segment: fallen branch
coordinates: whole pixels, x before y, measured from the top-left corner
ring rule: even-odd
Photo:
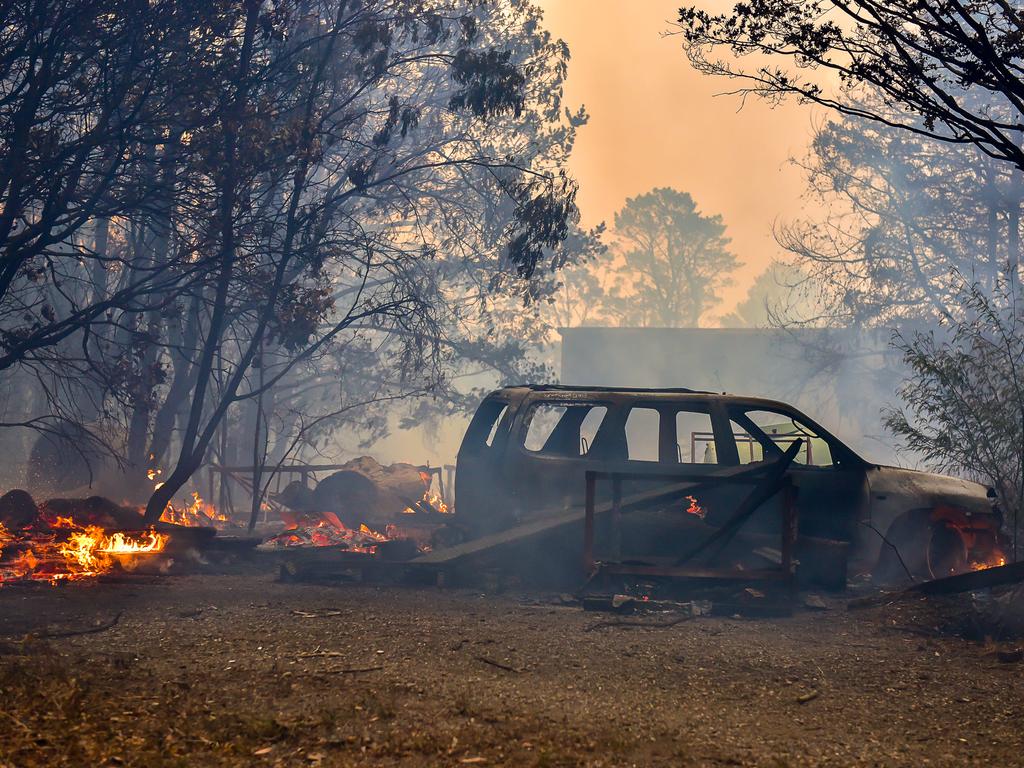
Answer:
[[[337,651],[321,650],[317,649],[312,652],[302,653],[298,654],[296,658],[330,657],[339,657],[343,655],[341,652]]]
[[[693,615],[684,615],[671,620],[658,622],[627,620],[610,620],[598,622],[588,627],[584,630],[588,632],[607,627],[619,627],[630,628],[634,627],[645,628],[668,628],[695,618]]]
[[[483,656],[477,656],[476,659],[477,660],[502,670],[517,674],[521,672],[521,670],[511,666],[504,664]]]
[[[82,629],[47,632],[37,635],[41,639],[57,639],[83,635],[93,634],[105,631],[117,625],[124,612],[122,609],[108,622]]]
[[[378,665],[376,666],[357,668],[348,668],[324,670],[321,672],[337,674],[352,674],[384,670],[384,665]]]

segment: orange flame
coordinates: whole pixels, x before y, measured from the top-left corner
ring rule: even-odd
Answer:
[[[103,539],[96,551],[106,554],[130,554],[159,552],[163,550],[169,538],[167,535],[158,533],[152,527],[138,539],[133,539],[122,532],[116,532],[112,535]]]
[[[4,558],[4,549],[0,549],[0,586],[6,581],[22,580],[43,581],[52,584],[95,577],[113,569],[117,563],[127,564],[122,558],[161,552],[170,538],[151,529],[136,536],[128,533],[118,532],[108,535],[99,526],[91,525],[82,526],[67,518],[59,517],[48,526],[16,538],[0,527],[0,542],[10,553],[10,557]]]
[[[433,493],[428,487],[424,492],[420,500],[425,507],[443,514],[450,514],[449,508],[440,495]],[[417,509],[407,506],[402,511],[403,514],[413,515],[418,513]]]
[[[208,527],[225,528],[229,526],[231,522],[227,516],[217,511],[213,505],[204,501],[198,492],[192,492],[192,501],[188,506],[177,509],[170,502],[161,515],[160,521],[190,527]]]
[[[970,563],[970,569],[973,571],[978,571],[996,567],[1000,567],[1006,565],[1007,561],[1004,555],[1000,552],[996,552],[987,561],[978,561]]]
[[[378,544],[391,540],[395,531],[389,530],[389,535],[382,534],[362,522],[357,529],[347,528],[335,515],[330,515],[331,519],[323,518],[314,524],[292,527],[266,541],[262,546],[267,547],[285,546],[283,547],[301,546],[325,547],[332,546],[342,548],[350,552],[371,554],[375,552]]]
[[[701,519],[705,519],[707,513],[705,509],[699,504],[694,496],[691,495],[684,497],[689,502],[689,506],[686,508],[685,512],[689,514],[695,515]]]

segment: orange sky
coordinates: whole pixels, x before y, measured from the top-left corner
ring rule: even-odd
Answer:
[[[736,83],[702,75],[691,68],[676,38],[662,36],[676,16],[680,0],[535,0],[545,10],[545,27],[568,43],[572,54],[565,96],[567,106],[585,105],[592,119],[581,131],[570,166],[581,186],[578,198],[586,226],[611,220],[626,199],[658,186],[671,186],[690,193],[704,213],[723,215],[737,257],[745,264],[736,275],[737,285],[729,289],[717,311],[725,312],[745,296],[749,284],[779,252],[771,234],[772,222],[799,219],[804,205],[804,174],[788,161],[803,156],[812,134],[812,110],[790,102],[774,109],[753,97],[742,107],[738,96],[714,95],[735,87]],[[702,0],[703,8],[730,8],[733,0]]]

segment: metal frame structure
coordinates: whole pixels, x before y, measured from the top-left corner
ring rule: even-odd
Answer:
[[[663,469],[635,470],[618,472],[586,471],[583,566],[588,582],[601,575],[657,576],[678,579],[703,579],[781,582],[791,590],[795,589],[795,550],[798,532],[798,514],[796,506],[796,489],[786,472],[801,447],[801,440],[796,440],[777,461],[736,468],[720,468],[698,475],[688,475],[686,480],[622,499],[623,479],[643,477],[662,477],[679,480],[679,474]],[[754,485],[752,490],[738,505],[728,521],[670,565],[643,565],[596,559],[594,551],[597,480],[609,480],[613,486],[610,510],[613,543],[619,541],[623,513],[683,498],[701,489],[725,483]],[[780,492],[782,496],[782,523],[779,567],[750,570],[693,566],[691,562],[700,554],[721,552],[755,511]]]

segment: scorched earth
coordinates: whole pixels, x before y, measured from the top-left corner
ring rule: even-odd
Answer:
[[[21,768],[34,766],[485,765],[544,766],[752,765],[1012,765],[1024,754],[1022,666],[1015,651],[935,633],[913,604],[847,612],[844,600],[826,600],[827,610],[801,611],[790,618],[757,619],[702,617],[675,623],[665,616],[622,617],[585,611],[556,599],[422,588],[352,586],[326,587],[277,583],[268,575],[180,577],[153,583],[0,589],[0,765]]]

